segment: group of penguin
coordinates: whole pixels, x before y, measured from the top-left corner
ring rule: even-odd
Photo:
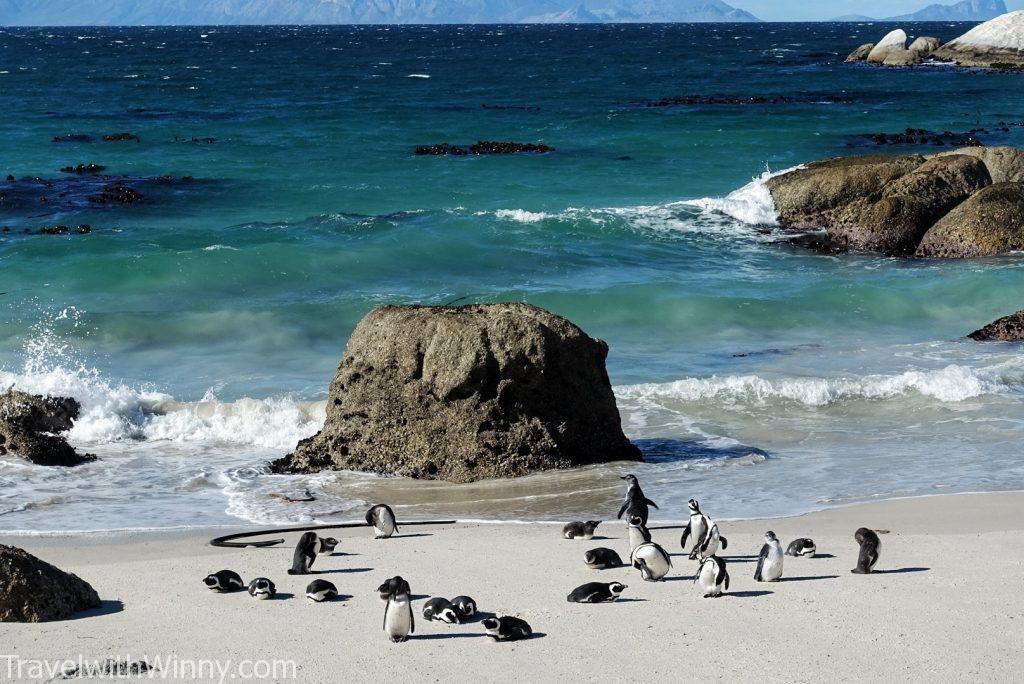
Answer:
[[[725,559],[717,555],[718,548],[727,549],[728,542],[712,519],[701,511],[698,501],[690,499],[688,503],[690,517],[679,541],[685,552],[688,541],[693,541],[689,559],[699,561],[694,583],[702,590],[704,598],[716,598],[729,590],[730,578]],[[617,518],[627,517],[631,564],[645,581],[662,581],[672,569],[671,557],[662,546],[654,542],[647,526],[650,507],[659,508],[645,496],[636,477],[632,474],[622,477],[629,485]],[[395,575],[376,589],[385,604],[383,631],[392,642],[405,642],[415,630],[410,584],[403,578]],[[784,550],[775,532],[767,531],[753,577],[758,582],[778,581],[782,576],[784,556],[813,556],[817,549],[812,539],[799,537]],[[217,592],[232,592],[246,590],[256,600],[272,599],[276,594],[275,583],[266,577],[256,577],[247,586],[237,572],[222,569],[203,578],[207,588]],[[478,614],[476,601],[468,596],[458,596],[450,600],[439,597],[428,599],[423,609],[423,618],[453,624],[462,622]],[[299,538],[288,575],[308,575],[317,556],[334,553],[338,539],[318,537],[315,532],[307,531]],[[531,637],[533,628],[525,621],[513,616],[490,616],[480,621],[486,634],[498,641],[513,641]],[[628,587],[620,582],[588,582],[568,593],[567,601],[577,603],[615,602]],[[854,533],[860,549],[857,567],[851,572],[862,574],[870,573],[879,559],[880,539],[874,530],[861,528]],[[393,510],[388,505],[378,504],[367,510],[366,523],[373,527],[376,539],[387,539],[399,530]],[[583,559],[588,567],[602,569],[622,567],[624,563],[613,549],[601,547],[587,551]],[[306,587],[306,597],[317,603],[334,600],[339,595],[334,583],[317,578]],[[567,539],[592,539],[601,521],[569,522],[563,527],[562,536]]]
[[[399,575],[386,580],[376,591],[385,603],[383,630],[392,642],[405,642],[416,629],[411,603],[412,592],[409,583]],[[265,577],[257,577],[246,585],[238,573],[231,570],[221,570],[204,577],[204,584],[212,591],[223,593],[246,590],[255,600],[273,599],[277,592],[273,581]],[[299,539],[293,555],[292,567],[287,571],[289,575],[308,575],[317,556],[333,554],[339,542],[333,537],[319,537],[315,532],[307,531]],[[428,620],[435,620],[452,624],[459,623],[477,614],[476,600],[468,596],[458,596],[451,600],[438,597],[430,599],[423,608],[423,615]],[[480,621],[487,635],[498,641],[512,641],[530,637],[533,633],[530,625],[520,618],[509,616],[491,616]],[[366,512],[366,523],[374,528],[375,539],[388,539],[399,529],[393,510],[385,504],[377,504]],[[334,600],[339,596],[336,586],[327,580],[315,579],[306,587],[306,598],[318,603]]]
[[[728,542],[712,519],[701,511],[698,501],[691,498],[688,502],[690,518],[682,533],[680,544],[685,552],[689,540],[693,545],[688,558],[699,562],[693,582],[700,587],[704,598],[717,598],[729,589],[730,578],[725,559],[717,555],[718,548],[727,549]],[[623,477],[628,483],[625,499],[617,517],[626,516],[630,549],[630,565],[639,571],[644,581],[659,581],[665,579],[672,567],[671,557],[664,548],[653,541],[647,526],[650,507],[659,507],[645,496],[636,477],[631,474]],[[809,557],[817,552],[815,542],[807,537],[792,540],[784,552],[781,542],[773,531],[766,531],[753,579],[760,582],[778,581],[782,577],[784,556]],[[568,602],[589,603],[615,601],[628,586],[618,582],[589,582],[574,589],[567,597]],[[853,536],[860,546],[857,567],[851,571],[857,574],[869,574],[879,559],[880,540],[876,531],[860,527]],[[624,563],[613,549],[601,547],[587,551],[583,559],[588,567],[599,569],[622,567]],[[600,521],[570,522],[563,527],[562,536],[567,539],[592,539]]]

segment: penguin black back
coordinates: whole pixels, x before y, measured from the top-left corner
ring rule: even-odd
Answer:
[[[293,575],[299,575],[308,574],[317,554],[318,538],[315,532],[310,531],[303,534],[299,539],[293,555],[293,562],[292,567],[288,570],[288,574]]]
[[[649,515],[649,507],[658,508],[657,504],[645,497],[641,488],[635,475],[629,474],[620,478],[628,482],[628,488],[626,493],[624,502],[618,513],[617,518],[621,519],[625,513],[630,517],[637,516],[641,518],[642,523],[646,526]]]
[[[524,620],[510,616],[496,617],[487,618],[481,622],[487,635],[498,641],[512,641],[530,638],[532,634],[532,627]]]
[[[622,567],[623,563],[617,552],[612,549],[604,547],[599,547],[586,552],[584,558],[585,564],[589,567],[597,569],[605,569]]]
[[[872,572],[874,566],[878,561],[880,550],[880,539],[876,532],[868,528],[861,527],[855,533],[855,539],[860,545],[857,567],[850,572],[856,574],[868,574]]]

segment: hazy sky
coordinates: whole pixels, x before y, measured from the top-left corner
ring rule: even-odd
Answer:
[[[892,16],[916,11],[929,4],[953,4],[956,0],[724,0],[730,4],[749,11],[763,20],[772,21],[780,21],[819,20],[847,14],[861,14],[876,17]],[[1009,10],[1024,9],[1024,0],[1005,0]]]

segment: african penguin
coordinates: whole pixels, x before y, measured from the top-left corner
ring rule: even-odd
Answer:
[[[293,554],[293,562],[292,567],[287,571],[289,575],[301,575],[308,574],[317,554],[317,536],[315,532],[306,532],[299,539]]]
[[[473,617],[477,611],[476,601],[469,596],[461,595],[452,599],[451,602],[462,619]]]
[[[258,600],[264,600],[272,598],[276,595],[276,587],[272,581],[263,577],[258,577],[250,582],[248,586],[248,591],[249,595]]]
[[[238,591],[245,589],[245,585],[238,573],[230,570],[222,570],[208,575],[204,579],[204,584],[213,591],[224,593]]]
[[[795,557],[804,556],[814,556],[816,552],[816,545],[810,538],[799,538],[792,541],[786,549],[786,555]]]
[[[876,532],[868,528],[861,527],[855,532],[855,539],[860,546],[857,567],[850,572],[857,574],[870,574],[879,558],[881,540]]]
[[[599,547],[586,552],[584,557],[585,563],[588,567],[596,569],[608,569],[621,567],[623,563],[619,555],[612,549],[603,547]]]
[[[339,543],[338,539],[331,537],[318,537],[318,544],[317,554],[322,555],[328,555],[333,554]]]
[[[399,530],[393,510],[387,504],[377,504],[370,508],[367,512],[365,517],[367,524],[374,527],[375,539],[384,539],[389,538]]]
[[[445,622],[449,624],[456,624],[460,622],[460,615],[454,606],[448,599],[436,597],[427,601],[423,609],[423,617],[429,621],[438,621]]]
[[[627,520],[633,516],[639,516],[643,525],[646,526],[649,515],[649,505],[657,509],[658,505],[645,497],[641,488],[635,475],[629,474],[620,478],[628,482],[628,488],[626,493],[624,502],[618,513],[617,518],[621,519],[624,513],[628,515]]]
[[[306,591],[306,597],[315,602],[323,602],[335,599],[338,595],[338,591],[334,584],[326,580],[320,579],[316,579],[307,586]]]
[[[414,618],[411,603],[411,587],[401,576],[395,576],[383,583],[378,589],[379,595],[386,603],[383,624],[383,630],[391,641],[396,643],[406,641],[415,630]]]
[[[633,515],[627,520],[629,536],[629,552],[633,554],[633,549],[641,545],[651,541],[651,532],[644,523],[643,519],[638,515]]]
[[[587,521],[585,522],[571,522],[566,524],[563,528],[563,537],[566,539],[584,539],[588,540],[592,539],[597,528],[601,521]]]
[[[628,586],[618,582],[607,583],[591,582],[580,586],[573,590],[567,597],[567,602],[584,603],[610,602],[616,600]]]
[[[680,541],[681,547],[685,552],[688,539],[692,537],[693,546],[689,556],[691,560],[698,559],[702,560],[716,553],[720,544],[723,549],[727,548],[728,543],[726,538],[721,537],[717,524],[701,511],[697,500],[691,498],[688,502],[688,506],[690,513],[690,519],[682,534]]]
[[[781,544],[773,531],[768,531],[765,535],[765,542],[761,549],[754,577],[755,581],[775,582],[782,576],[784,556]]]
[[[633,567],[640,570],[642,579],[646,581],[660,581],[666,576],[672,567],[671,558],[663,547],[653,542],[647,542],[636,547],[631,554],[631,563]]]
[[[494,617],[484,619],[482,623],[487,635],[498,641],[513,641],[529,638],[532,634],[532,629],[527,622],[519,618],[508,616]]]
[[[725,560],[717,556],[713,555],[701,562],[694,580],[702,589],[704,598],[721,597],[723,590],[728,590],[730,580]]]

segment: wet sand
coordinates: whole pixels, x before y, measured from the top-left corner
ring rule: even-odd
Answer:
[[[696,565],[680,553],[678,529],[654,529],[654,538],[674,555],[675,568],[666,582],[644,583],[633,568],[599,571],[584,566],[584,551],[605,545],[629,556],[624,524],[606,522],[592,541],[560,539],[560,526],[544,524],[463,524],[441,527],[409,527],[390,540],[374,540],[366,527],[337,531],[340,554],[316,559],[314,577],[287,576],[295,534],[281,547],[242,550],[214,548],[205,544],[217,530],[48,537],[1,537],[0,542],[18,545],[92,583],[106,603],[103,608],[60,623],[3,625],[3,653],[26,659],[126,658],[231,659],[293,659],[297,681],[368,680],[407,681],[539,681],[626,678],[632,681],[757,680],[761,681],[1017,679],[1024,662],[1024,493],[942,496],[881,502],[780,519],[723,522],[732,589],[721,599],[703,599],[691,580]],[[454,626],[424,621],[419,613],[427,596],[474,596],[482,611],[520,616],[533,626],[535,637],[521,643],[493,643],[477,622]],[[381,631],[383,605],[374,591],[384,579],[401,573],[413,587],[417,620],[415,637],[405,644],[391,644]],[[819,557],[786,559],[783,582],[758,584],[752,578],[763,531],[773,529],[785,543],[800,535],[816,539]],[[261,574],[277,582],[278,599],[259,603],[244,593],[216,595],[202,586],[203,575],[224,568],[235,569],[246,581]],[[875,575],[851,575],[858,554],[852,532],[860,526],[888,529]],[[630,585],[616,604],[580,605],[565,602],[570,589],[594,580]],[[303,597],[305,585],[315,577],[333,581],[346,599],[315,605]],[[7,660],[1,662],[0,679],[9,679]]]

